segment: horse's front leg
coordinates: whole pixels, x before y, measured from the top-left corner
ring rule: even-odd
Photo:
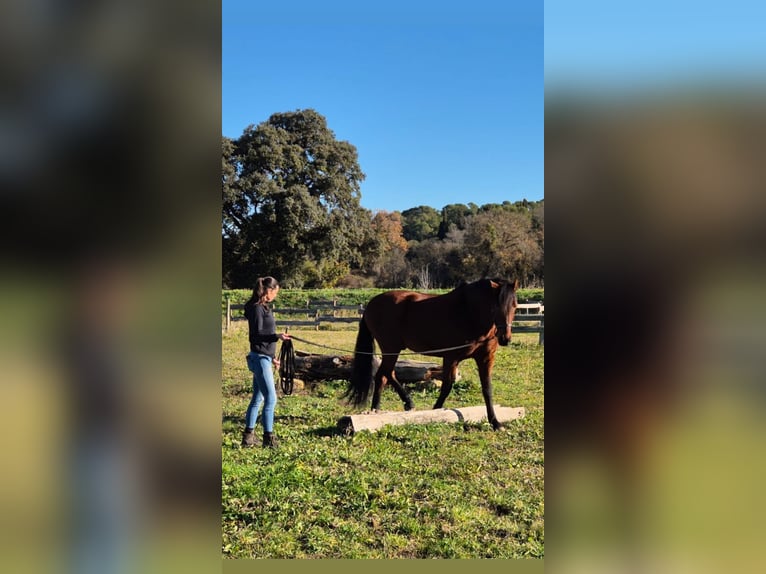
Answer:
[[[451,391],[454,382],[456,378],[457,370],[459,361],[448,359],[445,357],[443,361],[443,378],[439,396],[433,408],[438,409],[442,408]]]
[[[385,372],[389,373],[388,376],[388,381],[394,388],[402,401],[406,411],[412,410],[414,406],[412,399],[404,386],[397,380],[395,370],[397,360],[399,356],[392,356]],[[381,364],[381,369],[385,363],[385,362]]]
[[[495,413],[493,404],[491,375],[494,361],[495,349],[490,349],[487,353],[475,357],[475,359],[478,369],[482,387],[482,392],[487,411],[487,418],[492,427],[496,431],[503,427],[498,420]]]

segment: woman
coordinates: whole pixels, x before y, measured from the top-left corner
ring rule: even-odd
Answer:
[[[276,280],[272,277],[258,278],[251,299],[245,304],[244,313],[248,321],[250,352],[247,356],[248,369],[253,372],[253,394],[245,418],[245,429],[242,440],[242,447],[255,446],[256,442],[254,432],[259,410],[263,403],[263,411],[261,419],[264,431],[262,446],[274,448],[276,444],[273,433],[274,410],[277,400],[276,391],[272,369],[272,364],[279,364],[275,357],[277,340],[288,340],[290,335],[284,334],[277,335],[274,317],[268,305],[276,298],[280,288]]]

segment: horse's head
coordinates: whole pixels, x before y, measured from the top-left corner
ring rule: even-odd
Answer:
[[[491,280],[490,283],[493,291],[496,295],[492,308],[493,320],[496,331],[496,335],[498,342],[501,346],[507,346],[511,340],[511,325],[514,318],[515,312],[517,306],[516,291],[518,287],[518,281],[509,282],[502,280]]]

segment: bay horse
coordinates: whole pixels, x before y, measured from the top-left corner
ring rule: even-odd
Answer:
[[[511,326],[517,305],[516,293],[519,282],[487,278],[471,283],[465,283],[442,296],[402,290],[393,290],[377,295],[370,300],[360,321],[350,382],[345,395],[351,404],[357,407],[366,403],[374,384],[371,406],[372,410],[379,410],[382,390],[390,382],[403,402],[405,410],[411,410],[414,406],[408,392],[396,379],[394,369],[399,355],[405,348],[424,355],[443,357],[443,380],[439,396],[433,408],[442,408],[452,388],[459,362],[472,357],[477,365],[489,422],[495,431],[501,427],[493,409],[491,375],[498,345],[507,346],[511,339]],[[381,363],[373,379],[373,353],[376,340],[382,355]]]

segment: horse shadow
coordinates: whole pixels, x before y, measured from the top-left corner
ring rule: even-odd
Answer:
[[[327,437],[346,436],[347,433],[342,432],[337,426],[325,426],[327,427],[315,428],[307,431],[306,434],[310,436],[317,437]]]

